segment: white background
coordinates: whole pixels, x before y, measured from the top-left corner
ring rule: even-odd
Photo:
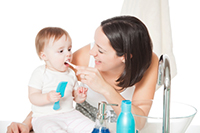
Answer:
[[[73,42],[73,52],[79,48],[93,41],[93,36],[95,30],[102,20],[115,16],[120,15],[120,13],[123,1],[121,0],[67,0],[63,1],[59,0],[55,2],[52,0],[46,0],[24,1],[20,0],[16,1],[6,1],[0,0],[0,63],[1,61],[0,70],[0,86],[1,90],[0,95],[0,121],[16,121],[20,122],[23,121],[32,108],[28,99],[28,90],[27,85],[32,71],[39,65],[44,64],[38,57],[35,50],[34,41],[37,32],[41,29],[48,26],[57,26],[66,29],[69,33]],[[200,94],[199,79],[200,72],[199,53],[200,23],[199,14],[200,10],[199,5],[199,0],[169,0],[171,21],[174,52],[178,70],[178,74],[172,81],[172,101],[177,101],[189,104],[194,106],[200,111]],[[192,123],[196,125],[200,123],[200,114],[197,113]],[[162,98],[162,93],[157,96]]]

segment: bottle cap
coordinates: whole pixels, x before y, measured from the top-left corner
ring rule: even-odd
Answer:
[[[131,112],[131,101],[129,100],[123,100],[121,106],[121,111],[124,112]]]

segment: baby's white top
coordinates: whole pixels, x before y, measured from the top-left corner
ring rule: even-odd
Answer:
[[[47,105],[42,106],[38,106],[32,105],[33,117],[37,117],[47,115],[53,114],[66,112],[74,110],[73,103],[72,91],[77,89],[78,85],[77,79],[73,70],[69,68],[68,69],[66,72],[58,72],[50,70],[46,68],[45,69],[45,65],[42,65],[35,69],[34,72],[33,72],[28,85],[29,86],[36,89],[42,90],[42,93],[47,93],[53,90],[56,90],[58,85],[61,81],[68,81],[68,83],[65,90],[64,97],[63,96],[60,100],[60,109],[58,110],[53,110],[53,107],[54,103],[51,103]]]

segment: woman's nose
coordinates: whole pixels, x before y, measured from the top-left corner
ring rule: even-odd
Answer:
[[[95,57],[96,55],[97,57],[97,50],[94,45],[93,47],[89,52],[89,54]]]

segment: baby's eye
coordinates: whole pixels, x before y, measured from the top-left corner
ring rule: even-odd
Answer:
[[[71,51],[71,48],[69,48],[68,51]]]
[[[63,53],[63,50],[59,50],[59,53]]]

